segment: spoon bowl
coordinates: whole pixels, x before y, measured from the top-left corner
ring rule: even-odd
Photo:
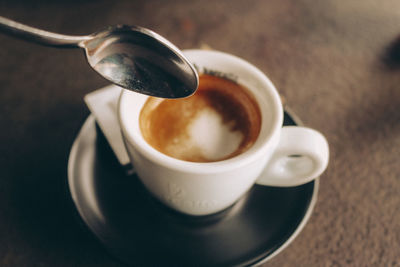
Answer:
[[[92,68],[105,78],[110,81],[124,88],[128,88],[141,93],[153,96],[161,96],[165,98],[176,98],[185,97],[192,94],[196,89],[198,85],[198,78],[195,70],[178,49],[168,41],[159,35],[147,29],[135,26],[127,26],[123,25],[110,28],[94,35],[91,39],[84,41],[80,44],[85,50],[87,59]]]

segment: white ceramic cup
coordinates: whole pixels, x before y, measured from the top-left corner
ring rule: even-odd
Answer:
[[[119,101],[118,114],[123,137],[129,156],[140,179],[147,189],[164,204],[178,211],[192,215],[207,215],[223,210],[233,204],[251,188],[255,183],[270,186],[295,186],[309,182],[319,176],[327,167],[329,155],[327,140],[318,132],[309,128],[295,126],[283,127],[283,107],[277,91],[269,79],[253,65],[235,56],[216,51],[196,50],[188,50],[183,52],[200,72],[227,78],[235,81],[249,89],[255,97],[260,107],[262,118],[261,130],[258,138],[251,148],[239,155],[229,159],[210,163],[199,163],[180,160],[166,155],[155,149],[144,140],[139,125],[139,114],[148,96],[143,95],[129,91],[123,90]]]

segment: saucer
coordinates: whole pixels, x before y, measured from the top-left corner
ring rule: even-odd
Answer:
[[[160,203],[147,192],[135,174],[128,176],[117,160],[101,131],[97,126],[94,118],[91,114],[83,125],[71,149],[68,166],[68,180],[70,193],[81,218],[88,228],[113,256],[127,264],[137,266],[244,266],[261,264],[272,258],[289,245],[304,227],[310,216],[317,199],[319,179],[300,186],[282,188],[256,185],[238,202],[228,209],[214,215],[195,217],[182,214],[171,210]],[[286,110],[284,125],[295,125],[298,120]]]

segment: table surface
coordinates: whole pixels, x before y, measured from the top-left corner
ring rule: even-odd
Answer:
[[[38,1],[6,0],[0,2],[1,15],[47,30],[69,34],[88,34],[108,25],[120,23],[142,25],[161,34],[181,48],[209,47],[237,55],[253,63],[268,75],[287,103],[306,125],[319,130],[325,134],[330,144],[330,165],[321,178],[319,198],[313,214],[305,228],[289,247],[264,266],[400,266],[400,2],[395,0],[375,1],[341,0],[201,1],[92,1]],[[64,50],[39,46],[1,35],[0,66],[0,134],[1,145],[0,164],[2,172],[0,180],[0,266],[121,266],[73,216],[71,210],[71,200],[67,194],[67,161],[70,148],[80,127],[89,114],[82,98],[85,94],[108,84],[89,68],[81,50]]]

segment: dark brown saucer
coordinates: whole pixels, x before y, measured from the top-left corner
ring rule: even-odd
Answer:
[[[230,208],[217,214],[199,217],[192,217],[175,212],[159,203],[149,195],[135,175],[127,176],[115,157],[102,133],[96,125],[93,115],[88,117],[76,139],[70,152],[68,171],[68,179],[71,196],[82,220],[90,230],[100,241],[110,253],[126,264],[137,266],[238,266],[257,265],[266,261],[279,253],[299,234],[310,216],[317,197],[319,179],[301,186],[286,188],[270,187],[255,185],[246,196]],[[285,125],[297,125],[291,115],[285,112]]]

